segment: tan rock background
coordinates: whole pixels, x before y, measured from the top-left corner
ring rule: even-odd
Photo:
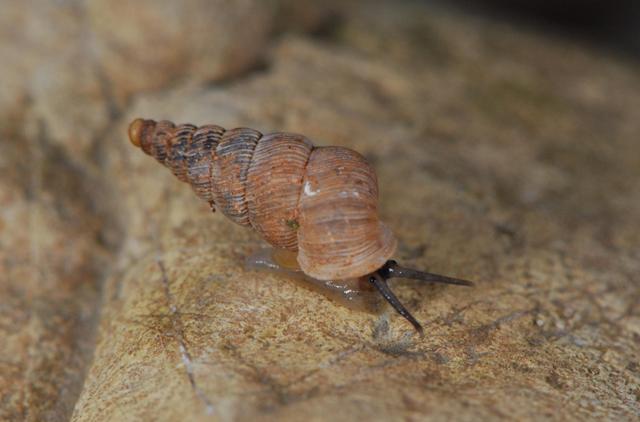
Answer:
[[[0,247],[0,420],[58,421],[179,420],[387,420],[460,419],[634,420],[640,417],[640,78],[636,61],[576,42],[420,3],[386,2],[237,1],[132,2],[128,1],[7,1],[0,18]],[[425,338],[417,337],[406,322],[387,309],[379,316],[349,310],[278,276],[243,270],[244,257],[262,246],[258,237],[215,214],[163,168],[130,146],[125,136],[127,122],[138,116],[305,133],[317,143],[344,145],[361,151],[374,163],[380,180],[382,215],[401,239],[397,259],[409,265],[477,281],[475,289],[420,285],[410,281],[393,281],[394,289],[426,328]]]

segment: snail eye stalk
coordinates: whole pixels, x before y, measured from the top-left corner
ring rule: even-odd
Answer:
[[[410,322],[416,330],[421,334],[423,333],[423,327],[402,304],[387,284],[387,280],[391,278],[405,278],[428,282],[464,286],[473,286],[474,284],[470,281],[417,270],[403,267],[398,265],[395,260],[388,260],[383,267],[369,276],[369,281],[398,313]]]

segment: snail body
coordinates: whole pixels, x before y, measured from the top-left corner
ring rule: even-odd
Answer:
[[[319,280],[309,276],[302,271],[297,263],[295,253],[284,249],[264,248],[256,251],[245,258],[245,268],[248,270],[267,271],[284,277],[305,289],[319,293],[334,302],[351,309],[377,315],[381,309],[380,297],[365,277],[335,280]]]
[[[295,255],[298,268],[308,279],[322,281],[328,286],[349,286],[342,289],[351,292],[354,286],[363,283],[373,285],[394,308],[420,331],[422,327],[402,305],[388,287],[386,280],[393,277],[402,277],[449,284],[470,285],[468,281],[402,268],[390,259],[396,249],[397,241],[390,229],[380,220],[377,212],[378,186],[375,170],[362,155],[350,149],[338,146],[316,147],[303,135],[279,132],[264,135],[254,129],[238,128],[228,130],[216,125],[199,126],[137,118],[129,125],[129,140],[171,170],[177,178],[190,184],[196,195],[236,223],[253,229],[277,250],[283,250]],[[282,268],[279,262],[261,260],[257,266]],[[335,280],[344,280],[343,284],[335,284]]]

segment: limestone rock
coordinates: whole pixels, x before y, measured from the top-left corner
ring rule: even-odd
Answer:
[[[406,420],[586,419],[635,420],[640,414],[640,289],[638,285],[640,187],[640,80],[637,63],[586,46],[420,3],[358,2],[342,8],[343,22],[328,35],[284,34],[276,40],[263,39],[265,67],[253,72],[228,69],[235,77],[213,85],[202,82],[212,76],[190,61],[195,51],[206,51],[207,61],[227,47],[209,46],[202,39],[178,52],[188,71],[170,83],[132,78],[132,88],[103,82],[126,75],[85,73],[86,97],[95,102],[97,114],[116,111],[105,120],[87,120],[74,143],[56,142],[47,134],[66,139],[74,135],[70,125],[50,126],[48,117],[24,127],[0,126],[0,267],[0,321],[0,419],[99,421],[106,420]],[[425,326],[425,337],[417,336],[405,321],[387,308],[379,316],[350,310],[277,275],[244,270],[244,258],[263,245],[256,235],[214,213],[164,168],[128,144],[125,127],[134,116],[255,128],[263,132],[282,130],[304,133],[319,145],[340,144],[360,151],[375,165],[380,183],[382,217],[399,237],[398,260],[412,266],[477,281],[474,289],[424,285],[402,280],[393,281],[394,290]],[[63,88],[28,83],[40,98],[29,112],[52,116],[59,107],[45,106]],[[179,21],[156,29],[178,46],[197,34],[181,34]],[[103,44],[102,55],[114,63],[139,50]],[[153,22],[168,18],[174,6],[140,12]],[[105,32],[114,18],[105,12],[94,15]],[[177,14],[199,9],[198,2],[190,0]],[[42,64],[62,69],[66,65],[49,58]],[[66,118],[79,122],[72,106]],[[127,90],[128,101],[117,100]],[[95,0],[88,7],[105,7]]]

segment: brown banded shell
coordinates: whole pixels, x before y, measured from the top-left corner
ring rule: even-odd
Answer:
[[[164,163],[170,168],[175,176],[180,180],[188,183],[186,167],[186,157],[187,151],[190,147],[192,136],[196,129],[195,125],[185,124],[177,127],[168,141],[167,156]]]
[[[261,234],[266,241],[281,248],[297,251],[297,229],[299,225],[297,218],[297,208],[302,186],[305,168],[313,147],[312,143],[303,136],[285,133],[275,133],[264,136],[259,142],[254,152],[252,163],[249,172],[247,188],[247,197],[249,205],[249,216],[252,227]]]
[[[253,152],[262,134],[252,129],[244,128],[238,128],[227,131],[223,136],[216,149],[212,165],[212,188],[213,200],[226,216],[236,223],[243,225],[250,225],[246,197],[247,176],[252,159]]]
[[[172,122],[166,121],[159,121],[155,127],[154,135],[150,147],[151,151],[150,154],[160,162],[164,164],[167,157],[167,153],[169,149],[169,140],[173,137],[175,126]]]
[[[352,150],[340,147],[320,147],[313,150],[306,170],[298,210],[300,227],[298,233],[298,261],[304,272],[322,280],[357,277],[371,273],[381,267],[395,251],[396,241],[390,230],[378,219],[377,212],[378,191],[375,171],[360,154]]]
[[[202,199],[208,202],[213,201],[213,194],[211,182],[211,165],[213,155],[224,133],[224,129],[215,125],[206,125],[197,129],[192,138],[192,142],[189,150],[187,153],[187,177],[195,193]]]
[[[264,135],[252,129],[239,128],[226,131],[219,126],[208,125],[198,128],[189,124],[176,126],[169,122],[137,119],[128,128],[131,142],[169,168],[181,180],[189,183],[200,198],[213,204],[234,222],[254,228],[267,242],[278,248],[296,251],[298,264],[307,275],[321,280],[354,278],[370,274],[383,266],[395,251],[396,241],[392,233],[379,219],[377,213],[378,189],[375,171],[359,153],[343,147],[316,147],[304,136],[288,133],[275,133]]]

